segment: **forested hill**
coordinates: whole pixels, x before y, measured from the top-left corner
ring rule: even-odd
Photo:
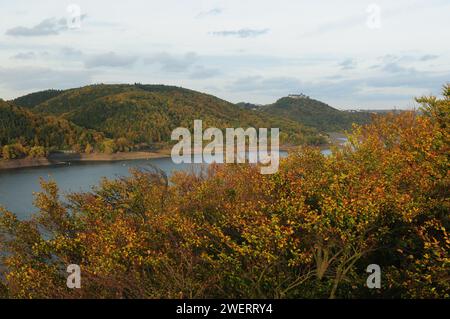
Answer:
[[[84,152],[111,152],[136,150],[169,144],[172,130],[180,126],[192,129],[194,119],[202,119],[205,127],[217,127],[221,129],[229,127],[268,127],[279,127],[281,132],[281,143],[300,144],[320,144],[326,141],[325,137],[315,129],[292,120],[274,115],[242,109],[236,105],[210,95],[178,87],[159,85],[106,85],[100,84],[62,91],[50,90],[32,93],[9,102],[3,102],[8,108],[9,117],[21,115],[13,124],[8,124],[7,117],[2,117],[3,132],[0,146],[21,145],[28,149],[34,146],[42,146],[47,150],[71,150]],[[30,139],[38,133],[38,140]],[[54,134],[59,135],[59,140],[55,140]],[[65,130],[56,133],[62,126]],[[51,138],[45,135],[50,134]]]
[[[17,98],[11,101],[13,103],[18,106],[19,106],[27,108],[32,108],[37,105],[58,95],[63,93],[64,91],[60,90],[56,90],[51,89],[43,91],[28,94]]]
[[[159,143],[169,141],[172,130],[179,126],[191,128],[195,119],[202,119],[205,127],[217,127],[222,129],[228,127],[279,127],[283,133],[283,140],[295,143],[318,143],[323,140],[315,129],[305,127],[294,121],[262,113],[260,114],[247,110],[243,110],[235,105],[211,95],[173,86],[136,84],[134,85],[95,85],[69,90],[37,105],[32,110],[37,113],[55,115],[71,121],[80,126],[104,132],[107,137],[115,139],[123,138],[133,145]]]
[[[104,138],[103,134],[77,126],[66,120],[52,116],[46,116],[33,113],[26,109],[4,101],[0,99],[0,157],[7,159],[11,159],[29,156],[39,157],[44,156],[50,151],[57,150],[67,150],[84,151],[85,149],[80,149],[80,145],[90,145],[93,147],[102,143]]]
[[[266,113],[283,117],[288,118],[306,126],[313,127],[321,131],[325,131],[327,132],[351,129],[352,123],[365,124],[369,122],[371,118],[371,114],[368,112],[351,112],[341,111],[330,106],[320,101],[304,96],[300,96],[296,97],[284,97],[272,104],[261,106],[257,108],[258,112]]]

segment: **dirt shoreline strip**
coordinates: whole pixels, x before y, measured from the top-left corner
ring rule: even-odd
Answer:
[[[15,159],[13,160],[0,160],[0,171],[5,170],[25,168],[36,167],[49,166],[74,162],[99,162],[104,161],[106,162],[113,161],[147,159],[165,158],[170,157],[171,151],[170,149],[163,149],[163,150],[152,152],[143,151],[137,152],[127,152],[110,154],[100,153],[85,154],[75,153],[56,153],[52,154],[48,157]],[[281,146],[279,150],[288,152],[296,149],[299,146]],[[325,148],[325,146],[321,146],[320,148]],[[196,153],[195,149],[193,153]]]
[[[16,169],[21,168],[35,167],[48,166],[68,163],[69,162],[88,162],[113,161],[141,159],[149,159],[169,157],[170,155],[170,151],[164,150],[165,151],[153,152],[132,152],[108,154],[99,153],[87,154],[80,154],[76,153],[72,154],[52,154],[48,157],[34,158],[28,158],[9,160],[0,160],[0,170]]]

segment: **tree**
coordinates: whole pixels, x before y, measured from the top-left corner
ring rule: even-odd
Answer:
[[[43,146],[32,146],[29,152],[29,156],[32,157],[36,158],[40,157],[44,157],[48,154]]]
[[[11,152],[11,147],[8,145],[4,145],[2,149],[2,155],[3,159],[7,160],[12,159],[14,155]]]
[[[103,151],[104,153],[109,154],[115,153],[117,150],[117,146],[113,140],[108,139],[104,141],[102,145]]]
[[[86,154],[90,154],[93,153],[94,150],[92,146],[90,146],[92,145],[88,143],[86,146],[85,151]]]

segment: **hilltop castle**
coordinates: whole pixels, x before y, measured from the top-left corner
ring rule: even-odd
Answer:
[[[298,99],[309,99],[309,96],[306,95],[302,93],[298,94],[289,94],[288,96],[289,98]]]

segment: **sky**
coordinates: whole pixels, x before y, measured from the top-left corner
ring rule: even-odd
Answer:
[[[288,94],[302,93],[341,109],[365,109],[414,108],[414,96],[439,94],[443,84],[450,82],[450,0],[410,0],[384,1],[347,0],[343,1],[263,0],[166,0],[162,1],[144,0],[119,1],[115,0],[64,1],[58,0],[0,0],[0,98],[8,99],[43,89],[65,89],[97,83],[135,83],[176,85],[211,94],[232,102],[271,103]]]

